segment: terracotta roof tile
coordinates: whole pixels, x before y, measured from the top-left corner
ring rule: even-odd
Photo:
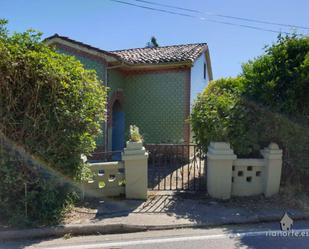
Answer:
[[[106,51],[89,45],[66,37],[56,34],[52,36],[45,39],[45,42],[54,38],[59,38],[70,42],[75,44],[80,45],[85,47],[107,55],[112,56],[123,62],[131,64],[155,64],[166,63],[189,62],[194,62],[201,53],[207,49],[207,43],[202,43],[179,45],[165,46],[149,48],[139,48],[120,50],[110,51]]]
[[[139,48],[122,50],[110,51],[109,52],[118,56],[123,60],[128,63],[133,64],[154,64],[165,63],[186,62],[184,61],[190,62],[194,62],[197,58],[207,47],[207,43],[199,43],[195,44],[190,44],[180,45],[166,46],[151,48]]]

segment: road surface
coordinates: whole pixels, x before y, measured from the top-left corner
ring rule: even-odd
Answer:
[[[290,248],[297,249],[309,249],[309,221],[295,222],[294,233],[286,237],[284,233],[280,233],[280,228],[278,223],[270,223],[256,224],[237,226],[226,226],[218,228],[208,229],[186,229],[144,232],[138,233],[122,234],[73,237],[72,238],[68,235],[63,238],[13,242],[1,242],[0,249],[40,249],[44,248],[49,249],[101,249],[105,248],[120,249],[153,249],[157,248],[164,249],[169,249],[174,248],[181,249],[210,248],[219,249],[224,248],[229,249],[229,248],[278,249]],[[280,236],[275,236],[278,232]],[[299,235],[296,237],[295,232]]]

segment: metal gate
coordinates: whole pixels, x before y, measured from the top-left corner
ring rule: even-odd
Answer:
[[[148,189],[155,190],[193,191],[206,191],[206,157],[200,148],[194,144],[146,144],[145,146],[149,153],[148,170]]]

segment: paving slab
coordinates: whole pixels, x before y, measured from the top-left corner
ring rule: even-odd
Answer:
[[[68,233],[75,235],[122,233],[152,230],[184,228],[195,227],[209,227],[220,226],[230,224],[245,224],[272,221],[277,221],[279,226],[279,222],[284,213],[288,212],[294,220],[309,219],[309,211],[303,210],[283,204],[276,199],[266,199],[262,197],[248,198],[225,201],[214,200],[205,196],[189,195],[153,195],[146,201],[118,199],[109,199],[92,201],[87,208],[81,207],[74,209],[64,224],[54,227],[40,228],[21,230],[9,230],[0,232],[0,239],[13,239],[33,237],[62,236]]]

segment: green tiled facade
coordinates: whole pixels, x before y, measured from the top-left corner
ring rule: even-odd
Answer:
[[[109,96],[110,96],[116,91],[119,89],[124,89],[125,82],[125,78],[124,74],[117,70],[113,69],[109,70],[108,71],[108,75],[107,79],[109,90]]]
[[[125,113],[126,132],[125,136],[128,137],[129,124],[134,124],[139,127],[146,143],[180,143],[184,142],[185,99],[186,83],[188,71],[184,70],[162,71],[153,72],[151,71],[123,73],[117,69],[107,69],[107,82],[109,89],[109,98],[117,90],[122,89],[124,94],[124,104],[123,108]],[[96,70],[99,77],[102,81],[105,81],[105,66],[103,61],[96,60],[61,48],[56,49],[61,53],[65,53],[74,56],[84,64],[86,69],[92,69]],[[97,140],[97,145],[100,146],[104,145],[104,137],[102,134]]]
[[[186,71],[171,71],[169,72],[147,72],[127,75],[124,88],[125,100],[125,104],[124,108],[126,117],[126,128],[131,124],[138,125],[146,143],[178,143],[183,142],[184,134],[184,106]]]

